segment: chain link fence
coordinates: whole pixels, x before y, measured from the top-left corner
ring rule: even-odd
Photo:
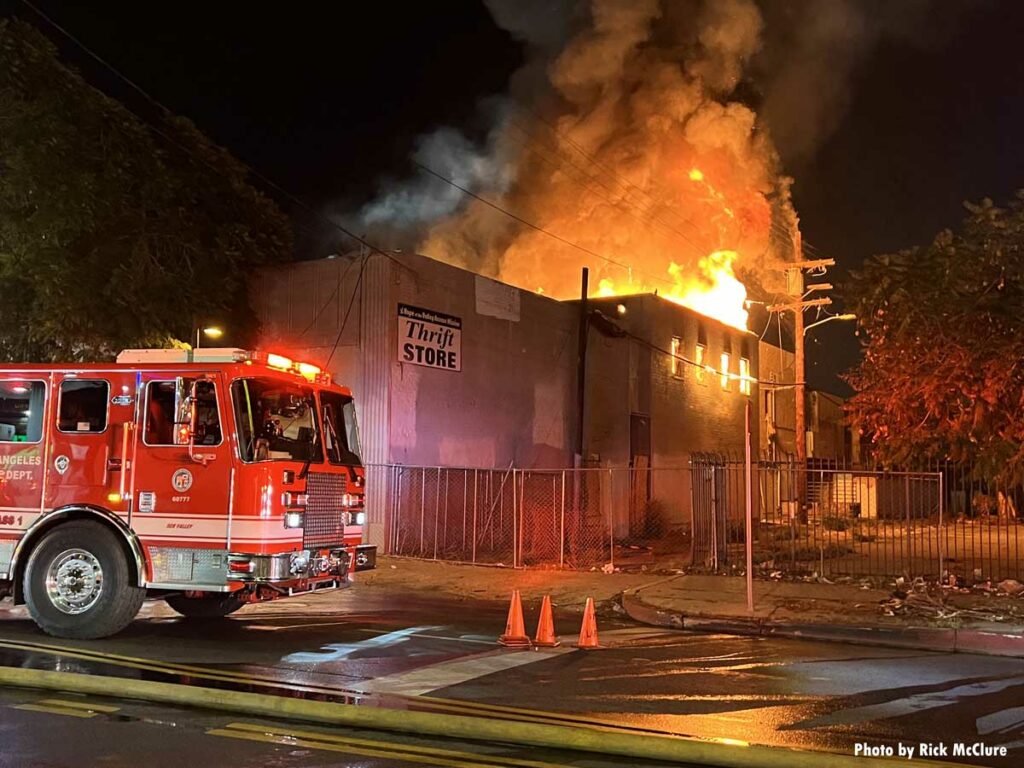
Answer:
[[[386,497],[386,550],[391,554],[448,561],[520,567],[695,569],[722,572],[741,570],[745,565],[747,476],[745,462],[714,454],[695,454],[685,468],[610,468],[547,470],[388,466],[370,467]],[[1004,492],[1001,507],[995,493],[992,515],[968,517],[967,491],[947,468],[929,472],[898,472],[763,460],[753,463],[750,479],[754,563],[760,571],[823,575],[938,577],[948,572],[965,581],[1022,577],[1020,525]]]

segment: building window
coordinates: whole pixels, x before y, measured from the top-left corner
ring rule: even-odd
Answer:
[[[721,376],[721,385],[723,390],[728,390],[730,377],[729,371],[730,361],[730,354],[724,351],[721,355],[721,366],[720,370]]]
[[[107,426],[107,405],[109,398],[109,383],[103,380],[78,380],[72,379],[61,382],[58,418],[58,430],[67,433],[100,433],[105,431]]]
[[[682,378],[682,370],[683,362],[681,358],[682,339],[678,337],[673,337],[671,341],[671,372],[673,377]]]
[[[695,350],[695,377],[698,382],[702,384],[706,382],[705,375],[705,360],[706,346],[701,343],[697,343]]]
[[[752,388],[750,372],[750,361],[746,358],[740,358],[739,364],[740,382],[740,392],[746,395],[750,395],[752,391]]]

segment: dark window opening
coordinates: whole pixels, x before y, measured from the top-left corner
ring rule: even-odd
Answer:
[[[106,429],[109,394],[109,382],[94,380],[66,380],[61,383],[58,428],[61,432],[74,433],[100,433]]]

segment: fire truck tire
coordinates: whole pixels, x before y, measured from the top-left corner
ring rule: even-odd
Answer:
[[[145,597],[146,590],[135,585],[127,557],[115,534],[101,524],[88,521],[74,521],[63,524],[46,534],[32,552],[24,576],[24,595],[29,612],[36,623],[45,633],[58,637],[80,639],[96,639],[112,635],[124,629],[136,616]]]
[[[236,593],[218,594],[191,597],[183,595],[174,595],[166,598],[167,604],[175,611],[185,617],[199,619],[212,619],[224,617],[237,611],[247,603]]]

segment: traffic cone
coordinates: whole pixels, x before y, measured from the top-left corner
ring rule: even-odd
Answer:
[[[551,601],[549,596],[545,595],[542,602],[541,610],[536,635],[532,645],[540,647],[558,647],[560,644],[555,634],[553,622],[553,615]]]
[[[595,609],[593,598],[588,597],[584,613],[583,620],[579,637],[576,647],[580,649],[596,649],[600,647],[599,645]]]
[[[530,640],[525,630],[520,592],[515,590],[512,595],[505,633],[499,637],[498,642],[508,647],[530,647]]]

